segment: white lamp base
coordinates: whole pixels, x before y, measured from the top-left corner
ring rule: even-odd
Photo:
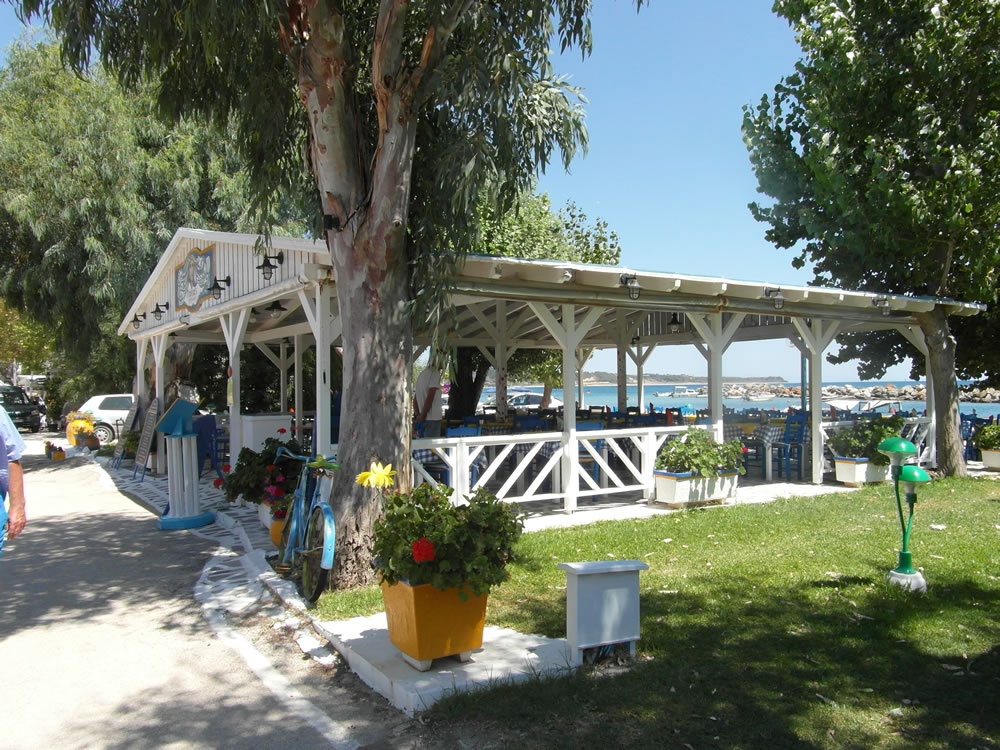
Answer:
[[[894,570],[890,570],[887,577],[890,583],[898,585],[913,592],[923,593],[927,591],[927,584],[921,573],[917,572],[913,573],[901,573]]]

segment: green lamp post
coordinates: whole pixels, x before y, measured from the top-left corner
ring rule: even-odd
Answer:
[[[903,463],[907,458],[916,455],[917,451],[913,443],[898,436],[884,439],[878,446],[879,452],[889,457],[891,465],[891,475],[894,487],[899,521],[901,527],[902,541],[897,568],[890,571],[888,575],[889,581],[912,591],[926,591],[927,585],[922,575],[912,567],[912,556],[909,550],[909,538],[912,525],[913,507],[916,502],[916,485],[930,481],[928,474],[917,465]],[[909,509],[909,517],[904,522],[900,493],[900,484]]]

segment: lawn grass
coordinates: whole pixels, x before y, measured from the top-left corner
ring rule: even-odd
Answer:
[[[487,622],[526,632],[565,638],[565,577],[556,562],[638,558],[651,566],[640,575],[641,633],[636,664],[628,671],[583,670],[574,675],[451,697],[432,708],[427,720],[491,723],[499,736],[522,747],[554,747],[584,741],[596,747],[998,748],[1000,737],[1000,483],[985,479],[942,479],[920,489],[911,541],[914,565],[922,569],[931,589],[926,595],[909,594],[884,582],[886,570],[895,566],[900,536],[890,485],[871,487],[853,493],[790,499],[768,504],[683,512],[641,521],[618,521],[524,535],[508,582],[491,593]],[[381,610],[378,588],[324,595],[320,603],[323,618],[338,618]]]

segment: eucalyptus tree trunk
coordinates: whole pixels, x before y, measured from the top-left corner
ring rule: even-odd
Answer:
[[[412,352],[412,331],[407,306],[409,295],[406,232],[416,131],[416,118],[406,88],[399,85],[404,4],[383,4],[373,52],[372,76],[378,113],[378,137],[373,149],[366,148],[360,122],[353,66],[344,62],[356,59],[345,27],[329,20],[330,9],[321,1],[313,11],[312,32],[299,78],[299,91],[309,116],[312,158],[327,227],[326,239],[333,264],[343,336],[343,391],[338,461],[341,469],[334,478],[331,501],[337,523],[337,552],[331,578],[334,587],[358,585],[373,580],[371,558],[373,521],[381,515],[381,496],[373,490],[355,485],[354,478],[374,460],[394,465],[398,488],[408,491],[410,482],[409,446],[412,414],[409,396]]]
[[[963,456],[959,422],[959,391],[956,379],[956,343],[948,324],[946,312],[938,306],[930,312],[916,314],[928,348],[927,370],[931,376],[935,403],[937,460],[939,470],[946,476],[965,476],[967,472]]]

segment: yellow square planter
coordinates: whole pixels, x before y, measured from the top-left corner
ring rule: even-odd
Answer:
[[[383,581],[382,586],[390,641],[402,652],[408,663],[421,671],[429,669],[433,659],[456,654],[464,662],[471,652],[481,647],[488,595],[471,596],[464,602],[459,598],[458,589],[440,590],[428,584],[413,587],[406,583],[387,584]]]
[[[61,461],[66,459],[66,455],[65,451],[53,451],[51,454],[51,460],[56,461]]]

